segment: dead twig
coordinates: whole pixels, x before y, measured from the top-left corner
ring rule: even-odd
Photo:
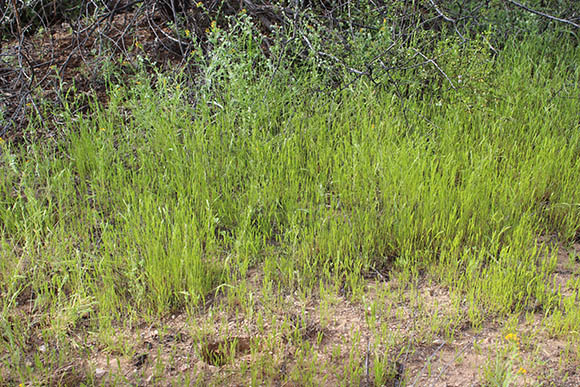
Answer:
[[[424,365],[421,370],[417,375],[410,386],[410,387],[414,387],[426,369],[430,362],[444,346],[447,342],[442,342],[435,350],[426,360]]]
[[[413,48],[414,51],[429,63],[433,64],[433,65],[447,80],[450,84],[451,86],[454,90],[456,89],[453,83],[449,77],[447,75],[433,59],[429,58],[421,52],[415,48]]]
[[[514,0],[504,0],[504,1],[513,5],[530,13],[538,15],[551,20],[567,24],[572,26],[576,28],[580,28],[580,25],[573,22],[569,20],[560,18],[531,8]]]
[[[450,366],[468,349],[474,345],[479,335],[476,335],[472,340],[463,346],[461,350],[457,353],[453,359],[447,363],[446,363],[430,386],[433,387]]]
[[[20,17],[16,3],[16,0],[12,0],[13,11],[14,13],[14,17],[16,21],[17,27],[17,29],[19,36],[22,36],[22,30]]]

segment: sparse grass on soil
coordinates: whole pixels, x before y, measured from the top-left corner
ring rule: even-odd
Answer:
[[[459,48],[445,70],[453,75],[459,89],[408,98],[403,105],[396,95],[361,81],[333,96],[316,93],[317,74],[295,75],[274,67],[255,77],[252,61],[235,63],[227,71],[208,63],[204,73],[219,82],[219,94],[185,88],[178,77],[140,75],[130,84],[109,86],[107,107],[96,103],[82,116],[63,109],[61,133],[49,142],[0,143],[0,293],[0,385],[36,385],[362,385],[579,385],[580,279],[580,148],[579,49],[532,37],[509,46],[497,57],[473,56],[467,72],[464,48]],[[34,138],[33,119],[28,134]]]

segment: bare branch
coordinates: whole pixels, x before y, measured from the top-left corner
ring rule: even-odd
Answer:
[[[449,77],[447,75],[434,60],[429,58],[418,50],[414,48],[412,49],[426,61],[429,63],[433,64],[436,68],[447,80],[450,84],[453,89],[456,89],[453,83]]]
[[[429,0],[431,4],[439,15],[446,21],[453,23],[457,22],[442,12],[434,1],[435,0]]]
[[[576,28],[580,28],[580,25],[577,24],[569,20],[556,17],[543,12],[532,9],[516,1],[512,0],[504,0],[504,1],[509,3],[528,12],[547,18],[556,21],[570,25]]]

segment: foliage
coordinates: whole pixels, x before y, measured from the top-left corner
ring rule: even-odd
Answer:
[[[248,281],[252,272],[260,272],[260,300],[274,304],[291,293],[306,298],[335,291],[355,303],[366,297],[367,278],[397,276],[401,288],[388,296],[401,299],[420,277],[438,283],[456,297],[449,322],[430,315],[422,341],[430,334],[453,336],[462,324],[477,328],[487,319],[514,320],[531,311],[542,311],[542,325],[572,346],[579,330],[578,285],[565,295],[553,282],[559,256],[545,236],[554,236],[563,244],[576,243],[580,232],[580,133],[578,125],[580,71],[576,63],[580,48],[557,33],[511,36],[500,51],[493,44],[498,35],[490,26],[465,39],[446,23],[419,30],[377,15],[373,29],[345,23],[331,31],[325,21],[301,11],[294,23],[282,23],[265,35],[250,12],[210,20],[204,41],[176,24],[172,25],[190,47],[183,73],[165,73],[139,53],[130,79],[121,71],[123,61],[109,62],[102,70],[107,89],[107,104],[85,98],[72,87],[60,108],[48,104],[31,118],[21,143],[0,140],[0,293],[2,297],[0,351],[8,380],[49,384],[38,376],[45,368],[61,368],[63,359],[77,350],[73,335],[89,330],[111,353],[124,346],[108,333],[148,319],[159,320],[177,313],[200,314],[216,299],[220,308],[243,309],[244,318],[254,318],[257,305]],[[380,383],[396,379],[401,348],[373,316],[386,304],[378,301],[365,313],[377,339],[367,343],[367,371]],[[318,365],[297,317],[285,340],[296,344],[294,381],[314,384]],[[483,369],[483,377],[492,384],[515,380],[516,343],[507,351],[499,350]],[[362,377],[360,336],[344,357],[336,353],[345,383],[360,384]],[[263,381],[277,366],[265,353],[263,363],[244,364],[255,383]],[[38,142],[45,114],[59,117],[51,141]],[[35,344],[39,337],[55,345],[42,361]],[[234,358],[237,343],[222,344]]]

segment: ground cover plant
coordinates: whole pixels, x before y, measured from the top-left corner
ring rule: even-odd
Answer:
[[[108,103],[70,91],[61,108],[47,104],[40,115],[31,114],[21,141],[0,143],[0,289],[2,296],[0,327],[0,384],[47,385],[441,385],[578,385],[579,379],[580,282],[580,147],[579,50],[574,41],[556,34],[523,34],[511,37],[499,52],[491,45],[492,33],[482,30],[467,42],[452,31],[431,49],[436,62],[366,77],[350,70],[384,48],[380,40],[369,39],[363,28],[355,34],[360,52],[341,70],[317,55],[304,56],[281,35],[265,56],[260,35],[248,15],[234,19],[228,29],[210,23],[206,48],[191,51],[195,74],[161,72],[144,57],[137,58],[131,79],[120,74],[125,63],[112,62],[102,71]],[[38,142],[43,114],[58,117],[60,123],[49,141]],[[308,39],[314,47],[325,47],[315,24]]]

